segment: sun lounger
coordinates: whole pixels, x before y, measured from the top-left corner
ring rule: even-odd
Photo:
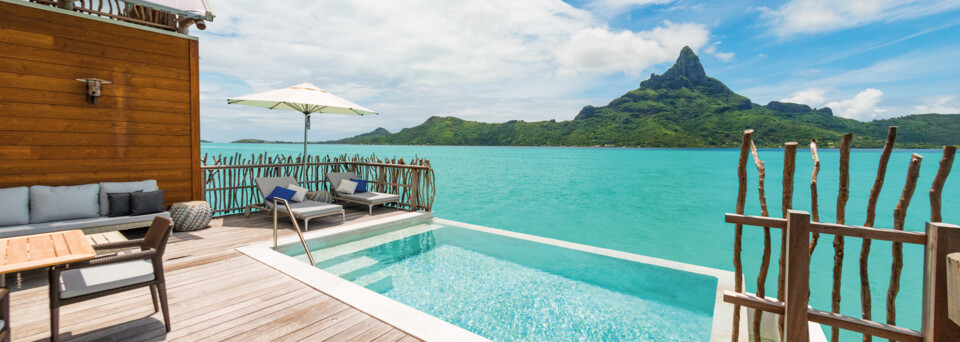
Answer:
[[[289,205],[292,212],[293,217],[304,221],[304,230],[308,230],[308,224],[309,220],[320,217],[339,214],[342,216],[342,221],[345,222],[345,213],[342,206],[330,203],[308,200],[300,202],[289,201]],[[273,212],[273,201],[265,201],[276,186],[285,187],[291,184],[298,184],[294,178],[290,177],[261,177],[254,180],[264,200],[263,205],[251,205],[246,208],[246,214],[249,215],[250,208],[256,208],[267,211]],[[287,214],[287,206],[279,205],[276,212]]]
[[[372,216],[372,210],[373,206],[389,203],[398,203],[400,199],[400,195],[389,194],[370,191],[352,194],[339,193],[336,190],[342,180],[359,179],[354,172],[340,172],[336,173],[328,173],[326,176],[331,185],[331,194],[335,200],[365,205],[368,205],[368,211]]]

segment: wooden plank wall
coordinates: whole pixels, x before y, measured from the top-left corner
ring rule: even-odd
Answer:
[[[43,9],[15,3],[0,2],[0,188],[35,185],[70,185],[111,181],[130,181],[157,178],[160,188],[166,190],[166,203],[202,198],[202,185],[199,164],[199,119],[198,44],[195,39],[165,34],[63,13],[58,9]],[[102,95],[96,105],[86,103],[86,84],[75,79],[95,77],[113,82],[102,86]]]

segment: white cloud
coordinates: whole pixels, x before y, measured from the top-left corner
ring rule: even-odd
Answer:
[[[586,4],[586,8],[602,16],[612,16],[627,12],[634,8],[652,5],[658,5],[667,4],[672,2],[675,0],[593,0]]]
[[[758,103],[781,99],[786,95],[801,89],[819,88],[829,90],[825,96],[828,101],[833,101],[830,92],[841,92],[845,94],[854,94],[868,88],[885,89],[883,108],[888,110],[877,118],[886,118],[917,113],[915,106],[927,104],[928,100],[915,96],[917,89],[936,88],[942,90],[953,85],[946,80],[955,75],[956,71],[944,68],[944,65],[950,65],[960,58],[960,50],[947,47],[932,49],[920,49],[897,56],[880,60],[864,67],[840,72],[828,69],[814,75],[803,75],[793,74],[794,77],[780,77],[776,83],[770,83],[743,89],[734,90]],[[959,103],[948,107],[959,107]]]
[[[826,106],[832,109],[835,115],[842,117],[863,121],[867,121],[883,117],[883,114],[889,110],[877,106],[883,100],[884,93],[878,89],[868,88],[850,99],[827,103]]]
[[[440,0],[409,0],[391,1],[361,0],[290,1],[278,2],[239,0],[219,9],[217,20],[204,31],[194,31],[200,36],[201,70],[207,76],[201,84],[205,136],[219,141],[252,136],[271,139],[269,126],[282,133],[282,127],[296,127],[303,118],[225,104],[226,97],[283,87],[307,81],[383,114],[370,117],[330,117],[314,123],[313,140],[344,137],[381,126],[393,130],[418,124],[431,115],[451,115],[473,120],[500,122],[514,119],[539,120],[572,118],[583,105],[598,102],[581,94],[602,84],[606,76],[623,74],[640,75],[651,66],[674,60],[684,44],[698,50],[709,42],[710,32],[699,24],[665,22],[645,31],[613,31],[595,15],[559,0],[465,0],[453,2]]]
[[[709,45],[703,50],[708,54],[712,55],[720,60],[724,62],[728,62],[732,61],[735,56],[735,54],[731,52],[722,52],[716,47],[723,42],[718,41]]]
[[[781,102],[786,102],[804,104],[814,107],[819,107],[826,102],[825,93],[826,95],[826,90],[818,88],[810,88],[791,93],[789,97],[778,100]]]
[[[613,32],[605,28],[596,27],[577,32],[571,39],[558,48],[557,59],[559,63],[559,75],[566,75],[595,72],[603,73],[622,72],[633,75],[641,75],[645,69],[653,65],[674,60],[682,47],[687,45],[694,49],[698,49],[708,42],[709,31],[700,24],[676,24],[665,20],[663,25],[649,31],[635,32],[627,31]]]
[[[960,8],[960,1],[954,0],[847,0],[843,1],[823,0],[790,0],[778,8],[760,7],[761,17],[772,33],[782,38],[786,38],[800,34],[820,33],[861,26],[875,22],[919,18],[955,9]]]
[[[956,114],[960,113],[960,101],[958,101],[957,96],[941,96],[939,97],[928,98],[923,104],[914,106],[915,112],[919,114],[933,113],[948,114]]]

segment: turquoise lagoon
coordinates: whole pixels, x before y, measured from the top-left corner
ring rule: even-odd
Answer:
[[[723,213],[735,211],[738,149],[630,149],[606,148],[394,146],[310,145],[310,154],[350,154],[429,158],[435,170],[437,194],[433,212],[437,217],[732,271],[733,226],[723,222]],[[911,152],[925,156],[916,193],[907,214],[906,230],[922,231],[930,212],[927,194],[941,156],[940,150],[897,150],[892,156],[878,206],[876,227],[892,227],[892,213],[902,189]],[[919,330],[923,255],[921,246],[905,245],[902,283],[897,302],[899,325]],[[851,156],[851,185],[846,222],[861,225],[880,154],[878,150],[854,150]],[[823,310],[830,310],[833,256],[832,237],[823,238],[811,260],[811,306]],[[839,154],[836,150],[820,150],[821,170],[818,179],[821,221],[835,220]],[[847,237],[843,270],[842,313],[856,317],[860,315],[858,258],[861,240]],[[891,253],[889,243],[874,242],[871,254],[871,287],[874,299],[873,317],[885,318],[885,299],[889,281]],[[767,196],[770,213],[780,213],[783,150],[762,148],[759,153],[767,168]],[[754,292],[763,244],[761,228],[745,228],[743,255],[747,289]],[[202,152],[211,154],[300,153],[302,145],[250,144],[202,144]],[[813,167],[808,149],[798,151],[794,208],[809,211],[809,178]],[[960,181],[955,174],[947,181],[943,201],[944,222],[960,223]],[[747,214],[759,214],[760,210],[756,189],[756,169],[750,164]],[[776,293],[776,261],[765,285],[770,296]],[[774,262],[778,253],[779,232],[773,229]],[[860,337],[848,332],[842,340],[856,340]]]

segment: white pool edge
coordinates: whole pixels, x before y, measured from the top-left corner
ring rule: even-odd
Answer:
[[[238,251],[366,314],[376,318],[408,334],[426,341],[489,341],[484,338],[464,329],[401,303],[315,267],[274,250],[272,240],[237,248]],[[388,225],[394,225],[430,219],[432,215],[428,213],[408,213],[397,216],[303,233],[306,240],[348,232],[379,228]],[[278,245],[293,243],[299,244],[299,237],[289,236],[278,240]]]
[[[274,250],[272,239],[237,248],[238,251],[307,285],[413,336],[428,341],[487,341],[487,339],[460,327],[381,295],[373,291]],[[586,245],[437,218],[428,213],[406,213],[386,218],[303,233],[306,240],[350,232],[377,229],[382,227],[431,219],[436,223],[469,229],[596,254],[714,277],[718,279],[711,331],[711,342],[731,341],[734,306],[723,301],[723,292],[735,289],[733,272]],[[739,341],[747,341],[747,313],[745,308],[741,308],[740,335]],[[278,245],[294,243],[299,244],[299,237],[288,236],[278,240]]]

